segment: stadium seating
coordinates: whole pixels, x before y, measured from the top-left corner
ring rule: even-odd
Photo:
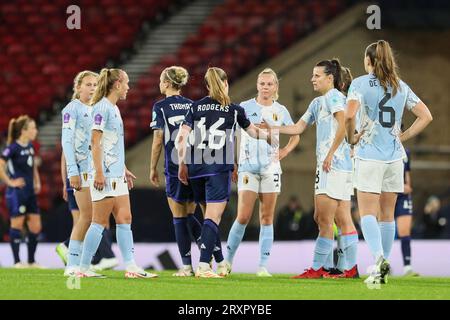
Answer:
[[[0,115],[0,132],[5,132],[9,118],[25,113],[37,118],[42,111],[51,110],[54,101],[65,101],[71,88],[74,75],[79,71],[85,69],[97,70],[105,65],[108,60],[117,60],[122,51],[132,46],[143,22],[151,20],[160,12],[166,10],[174,0],[80,0],[80,6],[82,10],[81,30],[67,30],[65,9],[72,3],[68,0],[56,0],[51,3],[44,0],[29,1],[19,0],[12,3],[0,3],[0,18],[4,27],[0,29],[0,40],[5,50],[0,51],[0,63],[3,68],[0,90],[0,105],[7,107]],[[191,74],[190,82],[182,94],[195,99],[205,94],[203,75],[209,65],[219,66],[226,70],[231,82],[263,61],[274,56],[309,32],[315,29],[340,12],[345,6],[343,0],[309,1],[288,0],[279,2],[255,0],[227,0],[216,7],[197,32],[189,37],[174,55],[166,56],[148,70],[130,90],[127,100],[120,104],[126,128],[125,139],[128,147],[149,133],[152,104],[160,98],[158,83],[160,72],[167,66],[175,64],[185,66]],[[41,156],[44,164],[41,168],[43,187],[40,198],[40,205],[43,210],[49,209],[55,196],[61,194],[60,162],[61,146],[53,150],[43,152]]]
[[[65,101],[73,80],[77,72],[84,69],[98,70],[110,59],[118,59],[121,52],[132,46],[143,22],[153,19],[159,12],[167,10],[173,0],[104,0],[100,1],[84,0],[78,2],[81,9],[81,30],[69,30],[66,26],[66,10],[73,2],[69,0],[57,0],[50,2],[43,0],[28,1],[20,0],[12,2],[1,2],[0,7],[0,19],[2,23],[0,30],[0,41],[2,45],[0,52],[0,63],[2,67],[0,93],[0,104],[2,108],[0,115],[0,133],[6,132],[9,118],[28,113],[31,117],[38,118],[42,111],[51,110],[54,101]],[[60,194],[62,185],[60,177],[59,160],[61,148],[42,154],[44,164],[41,168],[43,187],[40,198],[40,205],[43,210],[50,208],[53,195]],[[136,118],[124,120],[130,128],[136,127]],[[135,130],[131,130],[126,139],[136,140]]]
[[[0,61],[3,71],[0,77],[2,83],[0,94],[0,105],[7,106],[7,111],[0,114],[0,132],[5,132],[7,119],[25,112],[36,118],[41,111],[51,109],[54,100],[64,100],[75,74],[82,69],[97,69],[103,66],[108,59],[117,59],[124,49],[130,48],[144,21],[153,19],[157,13],[168,8],[172,0],[129,0],[125,1],[111,0],[96,1],[88,0],[80,0],[81,16],[81,30],[69,30],[66,26],[66,10],[73,2],[68,0],[59,0],[51,2],[40,0],[33,1],[20,0],[12,2],[1,2],[0,7],[0,18],[2,25],[0,32],[0,39],[2,46],[0,53]],[[32,35],[29,30],[33,30]]]
[[[127,141],[132,143],[149,133],[149,125],[152,104],[160,98],[158,83],[160,74],[165,67],[176,64],[183,66],[189,71],[191,77],[187,86],[183,90],[183,94],[193,99],[197,99],[206,94],[203,82],[203,76],[208,66],[212,65],[222,67],[227,73],[231,82],[265,60],[274,56],[309,32],[317,28],[331,18],[337,15],[345,6],[343,1],[338,0],[320,1],[303,1],[291,0],[278,2],[249,0],[240,1],[236,0],[227,0],[214,9],[210,16],[206,19],[196,34],[190,35],[175,54],[166,56],[148,70],[131,89],[127,100],[121,104],[122,112],[126,119],[135,118],[137,124],[132,128],[126,127]],[[132,132],[134,127],[139,132]]]

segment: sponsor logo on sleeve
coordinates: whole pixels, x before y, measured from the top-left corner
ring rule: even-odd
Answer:
[[[66,123],[64,124],[69,123],[70,119],[70,115],[69,113],[65,113],[63,117],[63,122]]]
[[[7,148],[3,151],[2,155],[5,157],[8,157],[10,153],[10,149],[8,148]]]
[[[96,114],[94,118],[94,121],[95,125],[101,125],[103,118],[100,114]]]

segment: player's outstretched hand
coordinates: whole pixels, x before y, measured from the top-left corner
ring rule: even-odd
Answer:
[[[264,121],[260,122],[262,123],[256,125],[258,128],[262,129],[266,129],[266,130],[270,129],[270,126]]]

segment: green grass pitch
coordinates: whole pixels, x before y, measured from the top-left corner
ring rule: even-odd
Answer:
[[[363,279],[338,279],[298,280],[290,279],[288,274],[278,274],[271,278],[259,278],[251,274],[231,274],[228,278],[222,279],[173,278],[170,271],[158,272],[161,277],[154,279],[125,279],[122,271],[108,271],[103,273],[109,277],[105,279],[80,279],[80,289],[68,289],[67,279],[62,276],[63,270],[0,269],[0,299],[130,299],[185,300],[257,300],[346,299],[367,299],[371,300],[384,299],[388,300],[403,299],[450,299],[450,278],[419,277],[415,278],[389,277],[389,284],[381,285],[380,289],[370,289],[363,283]]]

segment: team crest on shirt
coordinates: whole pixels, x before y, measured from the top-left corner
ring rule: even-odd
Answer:
[[[249,178],[246,174],[243,178],[243,182],[245,185],[248,184],[249,180]]]
[[[100,114],[96,114],[94,118],[94,121],[95,125],[101,125],[103,118]]]
[[[273,113],[273,119],[276,123],[278,120],[278,115],[275,113]]]

